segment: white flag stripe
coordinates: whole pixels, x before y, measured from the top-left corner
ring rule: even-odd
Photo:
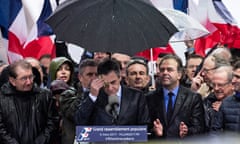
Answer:
[[[212,24],[208,18],[209,13],[208,10],[208,6],[211,1],[212,4],[212,1],[210,0],[189,0],[188,11],[189,9],[189,15],[194,18],[198,20],[202,25],[206,27],[206,28],[209,32],[213,32],[217,30],[216,27]]]
[[[50,0],[52,11],[54,11],[56,9],[57,5],[56,0]]]
[[[0,29],[0,60],[2,60],[7,63],[8,62],[7,55],[7,47],[5,47],[6,40],[2,37],[1,28]]]
[[[27,18],[29,20],[34,21],[32,22],[37,22],[37,21],[39,18],[41,14],[44,3],[44,0],[22,0],[22,5],[24,9],[26,15],[28,15]]]
[[[214,2],[210,1],[208,3],[208,9],[207,7],[208,11],[208,16],[211,22],[213,23],[226,24],[226,22],[224,20],[218,13],[214,7],[213,3]]]
[[[222,1],[233,17],[235,19],[238,26],[239,28],[240,26],[240,15],[239,15],[240,13],[239,0],[222,0]]]
[[[23,59],[23,56],[18,54],[19,53],[15,53],[11,51],[8,51],[9,63],[11,63],[17,60],[22,59]]]
[[[21,9],[13,22],[9,29],[9,31],[10,31],[15,34],[18,38],[20,42],[20,44],[24,44],[26,40],[28,35],[30,32],[30,28],[29,28],[31,24],[28,22],[26,22],[25,14],[23,8],[21,8]]]

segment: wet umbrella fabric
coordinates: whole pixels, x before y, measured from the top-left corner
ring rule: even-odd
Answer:
[[[76,44],[90,51],[122,52],[131,55],[149,48],[163,46],[167,45],[170,37],[178,30],[164,15],[151,5],[142,0],[70,0],[72,1],[67,1],[58,7],[55,12],[51,15],[47,22],[52,28],[57,37],[57,39]]]

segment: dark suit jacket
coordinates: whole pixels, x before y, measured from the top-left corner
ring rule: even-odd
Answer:
[[[174,111],[171,119],[169,122],[167,121],[166,110],[165,106],[164,101],[163,89],[161,88],[150,94],[147,97],[149,112],[151,123],[152,124],[154,120],[159,119],[163,126],[164,131],[163,132],[163,137],[167,137],[178,138],[179,136],[179,126],[181,121],[183,121],[188,127],[188,135],[201,134],[204,130],[204,111],[201,96],[198,94],[193,92],[189,89],[182,86],[179,87],[178,95],[177,95],[174,107]]]
[[[142,92],[135,89],[129,88],[126,87],[122,85],[122,94],[121,98],[120,111],[117,119],[115,123],[114,121],[114,117],[108,113],[106,112],[105,108],[108,103],[108,96],[103,92],[105,91],[100,91],[100,93],[95,103],[92,101],[89,96],[82,102],[78,109],[76,113],[76,124],[79,125],[143,125],[148,123],[149,121],[149,117],[147,105],[145,98],[145,97]]]

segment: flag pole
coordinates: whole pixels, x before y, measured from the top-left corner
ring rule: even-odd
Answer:
[[[155,73],[155,64],[153,60],[153,48],[150,48],[150,67],[151,71],[150,72],[151,82],[151,86],[149,87],[149,91],[152,91],[156,89],[155,84],[154,71]]]

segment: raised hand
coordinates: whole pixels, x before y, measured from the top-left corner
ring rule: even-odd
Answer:
[[[203,80],[202,75],[201,77],[198,73],[198,75],[192,79],[191,89],[194,91],[197,91],[201,86],[204,81]]]
[[[179,128],[179,134],[180,138],[181,138],[185,137],[188,133],[188,129],[187,125],[183,122],[181,122]]]
[[[91,95],[96,96],[98,96],[99,92],[99,91],[104,85],[104,81],[102,79],[98,78],[96,79],[95,79],[91,82],[90,87],[90,91]]]
[[[157,119],[153,122],[154,126],[153,129],[156,135],[158,136],[162,136],[163,134],[163,127],[159,119]]]

